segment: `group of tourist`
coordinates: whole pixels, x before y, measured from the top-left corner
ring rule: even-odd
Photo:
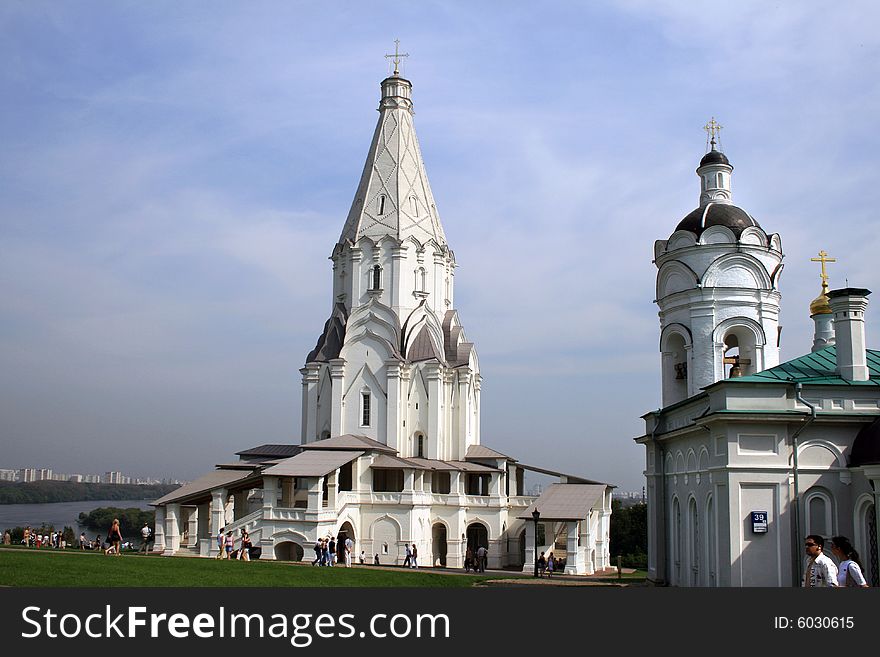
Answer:
[[[225,531],[225,528],[220,528],[216,538],[218,550],[217,559],[238,560],[247,561],[251,561],[251,552],[254,547],[251,539],[246,529],[242,528],[240,531],[240,536],[237,540],[232,531]],[[239,548],[235,547],[236,542],[239,542]]]
[[[542,577],[545,573],[548,577],[552,577],[553,573],[564,570],[565,565],[564,560],[554,556],[552,550],[545,558],[545,552],[542,551],[537,561],[537,566],[538,576]]]
[[[487,564],[488,555],[488,551],[486,547],[481,545],[474,551],[469,544],[466,550],[464,563],[466,572],[485,572]]]
[[[847,537],[843,536],[836,536],[831,539],[831,550],[840,563],[836,565],[833,560],[823,552],[825,542],[822,536],[811,534],[806,537],[805,542],[806,561],[804,574],[803,587],[869,587],[864,576],[858,554]]]
[[[333,535],[327,537],[318,539],[315,543],[313,549],[315,554],[315,558],[312,562],[312,566],[333,566],[337,563],[343,564],[347,567],[352,567],[352,562],[354,545],[354,541],[350,537],[337,541]],[[360,563],[364,564],[364,553],[362,550],[360,558]]]
[[[49,547],[57,549],[67,549],[67,542],[61,531],[50,531],[43,533],[33,530],[28,525],[24,530],[21,544],[28,547],[43,548]],[[4,543],[11,545],[11,536],[8,530],[4,536]],[[9,537],[9,542],[7,543],[7,534]]]

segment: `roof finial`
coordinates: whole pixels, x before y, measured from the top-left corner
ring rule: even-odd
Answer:
[[[399,73],[399,65],[402,57],[409,57],[408,53],[399,53],[399,46],[400,40],[395,38],[395,54],[386,54],[385,57],[388,58],[393,58],[394,68],[393,75],[398,77]]]
[[[829,258],[827,252],[820,250],[818,254],[819,258],[811,258],[812,262],[821,262],[821,269],[822,291],[824,295],[828,290],[828,277],[826,269],[826,263],[832,262],[836,262],[836,258]]]
[[[710,150],[710,145],[712,151],[716,151],[716,136],[718,145],[720,146],[720,131],[723,127],[715,121],[713,116],[708,123],[704,127],[707,133],[707,151]]]

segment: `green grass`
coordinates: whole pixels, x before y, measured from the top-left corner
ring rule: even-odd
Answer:
[[[469,587],[489,579],[508,578],[512,575],[468,575],[404,569],[383,569],[366,566],[323,568],[297,564],[256,560],[250,562],[181,557],[169,558],[131,554],[115,557],[97,553],[77,551],[39,550],[14,547],[0,549],[0,585],[23,587],[415,587]]]

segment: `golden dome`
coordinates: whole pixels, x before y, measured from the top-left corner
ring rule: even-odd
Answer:
[[[822,291],[810,304],[810,317],[821,314],[831,314],[832,312],[827,294],[827,285],[823,284]]]

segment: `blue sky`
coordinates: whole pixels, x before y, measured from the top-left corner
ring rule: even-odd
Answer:
[[[395,37],[409,55],[402,71],[414,83],[415,122],[442,223],[457,258],[456,305],[482,360],[483,443],[527,462],[640,489],[643,451],[631,440],[643,430],[639,415],[659,405],[659,358],[652,250],[698,202],[697,164],[706,147],[703,126],[712,115],[723,125],[722,146],[734,165],[733,199],[784,241],[782,356],[787,359],[809,351],[812,332],[807,306],[819,291],[818,267],[808,261],[822,248],[839,260],[829,267],[833,286],[879,287],[880,224],[873,195],[878,168],[880,10],[874,3],[621,1],[617,2],[7,2],[0,12],[0,467],[48,466],[63,471],[98,472],[113,468],[137,475],[194,477],[241,449],[266,442],[299,442],[300,368],[330,313],[329,257],[347,214],[374,128],[379,89]],[[880,348],[878,300],[868,310],[868,344]]]

